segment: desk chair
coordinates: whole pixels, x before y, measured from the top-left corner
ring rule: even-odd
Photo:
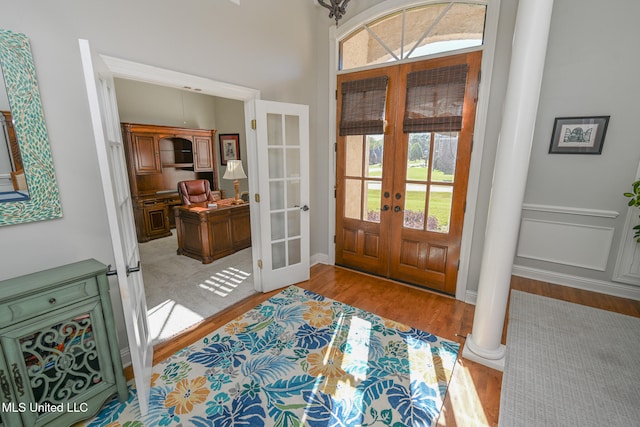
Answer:
[[[221,195],[220,191],[211,191],[209,181],[205,179],[197,179],[199,180],[178,181],[178,192],[183,205],[211,203],[221,199]]]

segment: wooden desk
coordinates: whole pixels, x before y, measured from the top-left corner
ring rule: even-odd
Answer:
[[[221,206],[214,208],[178,206],[174,208],[178,246],[177,255],[185,255],[197,259],[206,264],[251,246],[251,237],[249,203],[239,205]]]

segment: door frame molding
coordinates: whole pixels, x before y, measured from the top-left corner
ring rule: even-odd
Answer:
[[[251,124],[255,118],[255,105],[260,96],[259,90],[218,81],[211,79],[165,69],[105,55],[100,55],[115,77],[183,90],[201,94],[231,99],[244,102],[244,116],[247,154],[248,178],[249,194],[256,194],[258,187],[258,168],[257,135]],[[261,256],[260,251],[260,226],[259,207],[254,204],[250,207],[250,217],[252,241],[252,263],[254,274],[254,287],[256,291],[262,291],[261,275],[254,273],[260,271],[257,263]]]
[[[467,191],[467,204],[461,241],[460,262],[455,296],[458,301],[473,302],[473,295],[467,296],[471,249],[476,217],[476,205],[478,200],[480,175],[491,89],[491,82],[496,45],[501,0],[486,0],[487,9],[485,24],[485,43],[481,48],[457,50],[436,55],[418,58],[420,61],[475,50],[483,50],[481,66],[482,78],[478,88],[478,101],[476,109],[473,150],[471,158]],[[329,136],[335,144],[337,106],[334,95],[337,89],[336,82],[339,60],[339,41],[344,37],[362,25],[393,12],[411,7],[433,3],[442,3],[443,0],[386,0],[350,18],[337,27],[333,26],[329,27],[329,131]],[[328,260],[331,265],[335,264],[335,249],[334,236],[336,232],[336,200],[334,196],[334,189],[336,185],[336,153],[333,144],[329,144],[329,161],[332,168],[329,174],[328,214]]]

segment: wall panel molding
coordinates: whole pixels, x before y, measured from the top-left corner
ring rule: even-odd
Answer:
[[[566,214],[584,216],[593,217],[616,218],[621,214],[616,211],[579,208],[564,206],[545,205],[539,204],[528,204],[526,203],[522,205],[522,209],[528,211],[538,211],[542,212]]]
[[[601,271],[605,271],[612,244],[615,228],[524,218],[521,223],[520,234],[516,255],[520,257]]]

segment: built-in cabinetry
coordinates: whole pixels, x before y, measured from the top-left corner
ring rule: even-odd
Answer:
[[[110,396],[116,394],[122,403],[127,400],[128,393],[118,346],[106,272],[106,266],[94,260],[88,260],[0,282],[0,409],[0,426],[69,426],[96,413]]]
[[[217,163],[214,146],[216,131],[140,124],[123,123],[122,128],[126,151],[129,176],[138,241],[145,242],[156,238],[170,236],[171,228],[175,227],[174,206],[181,204],[177,192],[177,183],[182,180],[199,179],[206,179],[210,181],[212,190],[217,190]]]

